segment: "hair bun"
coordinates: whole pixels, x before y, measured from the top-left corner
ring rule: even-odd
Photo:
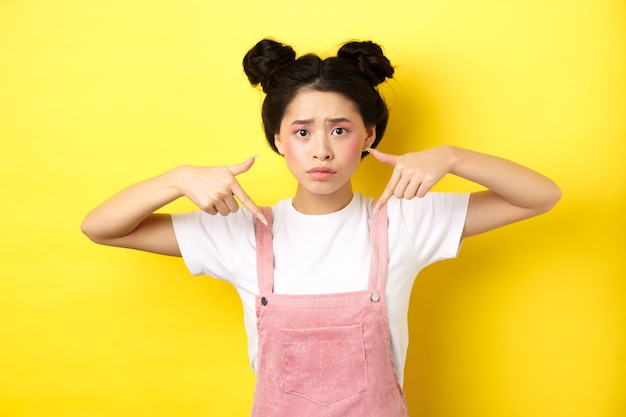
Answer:
[[[243,60],[243,67],[248,79],[253,86],[260,84],[265,92],[267,92],[274,74],[283,67],[295,61],[296,53],[291,47],[270,39],[263,39],[256,44],[253,48],[248,51]]]
[[[393,78],[394,69],[390,62],[385,56],[380,46],[372,41],[355,41],[344,44],[339,50],[337,56],[340,58],[345,59],[355,64],[361,72],[370,82],[374,86],[383,82],[388,78]]]

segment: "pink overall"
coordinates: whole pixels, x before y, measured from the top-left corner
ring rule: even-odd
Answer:
[[[255,397],[251,417],[404,417],[408,415],[404,395],[397,379],[391,355],[387,311],[384,293],[387,271],[387,215],[383,208],[370,220],[371,262],[368,290],[347,293],[306,295],[273,294],[273,256],[271,210],[264,210],[269,226],[257,222],[256,230],[257,248],[257,265],[260,293],[256,298],[256,308],[259,348]]]

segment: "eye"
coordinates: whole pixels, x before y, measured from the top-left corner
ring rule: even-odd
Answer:
[[[340,127],[336,127],[336,129],[335,127],[331,133],[334,135],[339,136],[340,136],[344,135],[348,133],[348,131],[346,128]]]
[[[296,137],[303,138],[308,136],[309,134],[308,130],[304,129],[300,129],[294,132],[294,133]]]

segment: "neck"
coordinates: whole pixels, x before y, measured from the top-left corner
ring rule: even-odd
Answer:
[[[313,193],[299,185],[292,201],[294,208],[298,211],[304,214],[316,215],[327,214],[339,211],[347,206],[353,198],[352,184],[348,181],[344,186],[332,193],[328,194],[319,194]]]

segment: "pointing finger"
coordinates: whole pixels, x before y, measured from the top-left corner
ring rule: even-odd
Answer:
[[[249,158],[245,161],[239,164],[228,166],[227,169],[235,176],[236,176],[243,173],[247,171],[251,168],[254,163],[256,158],[259,155],[254,155]]]
[[[260,221],[265,225],[268,225],[267,219],[263,215],[261,210],[248,195],[243,189],[237,181],[232,188],[233,196],[234,194],[244,207],[245,207]]]
[[[383,207],[390,198],[394,195],[394,191],[402,175],[395,169],[387,185],[382,194],[378,199],[373,208],[372,215],[376,213],[379,209]]]
[[[371,154],[379,161],[383,163],[388,165],[395,166],[397,162],[397,156],[389,154],[384,153],[372,148],[367,148],[366,150]]]

